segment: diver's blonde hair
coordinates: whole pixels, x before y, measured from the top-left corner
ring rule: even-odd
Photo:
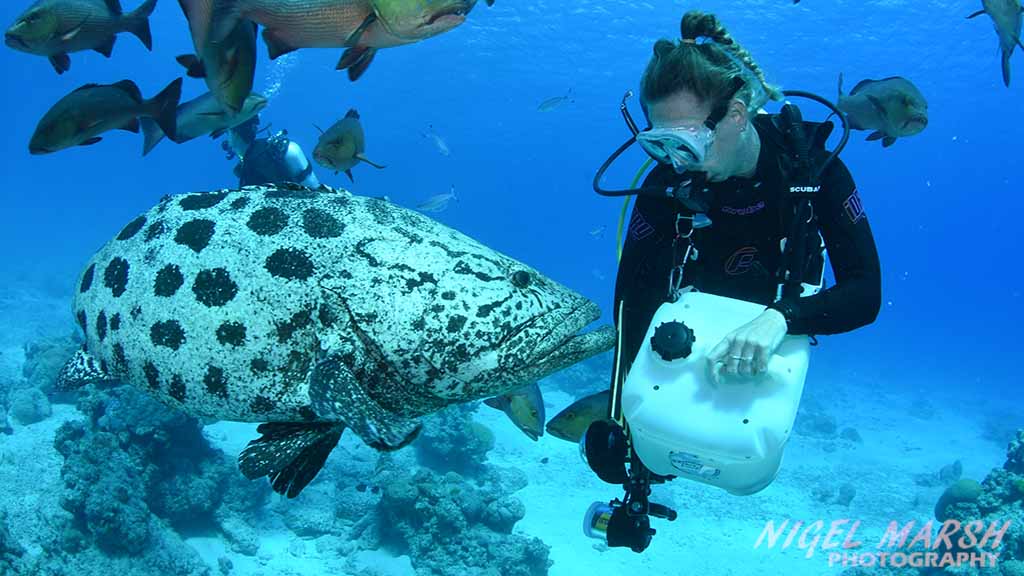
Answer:
[[[778,87],[767,83],[764,74],[749,52],[733,39],[714,15],[690,10],[681,18],[681,39],[677,41],[662,39],[655,43],[652,56],[641,78],[641,99],[643,106],[684,90],[693,93],[701,102],[722,103],[731,96],[745,102],[752,115],[769,100],[781,100],[784,96]],[[745,83],[733,96],[734,80],[739,76]]]

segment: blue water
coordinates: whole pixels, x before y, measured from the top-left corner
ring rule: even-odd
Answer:
[[[616,108],[625,89],[635,89],[656,38],[677,36],[681,12],[692,7],[716,12],[774,83],[835,98],[838,73],[845,73],[847,88],[860,79],[900,75],[912,80],[929,100],[930,123],[924,132],[885,149],[856,132],[842,156],[854,175],[875,234],[883,270],[883,307],[877,322],[854,333],[826,338],[815,354],[810,382],[824,397],[837,379],[855,381],[864,397],[878,390],[983,399],[1008,407],[1024,403],[1017,346],[1022,321],[1021,210],[1020,140],[1023,136],[1024,56],[1013,56],[1014,81],[1009,89],[1002,85],[995,34],[988,18],[964,19],[981,5],[978,1],[806,0],[795,6],[786,0],[674,2],[498,0],[492,8],[479,4],[462,27],[418,44],[381,51],[364,77],[354,84],[333,68],[341,50],[303,50],[272,63],[261,48],[255,88],[264,91],[278,77],[281,85],[262,118],[312,151],[318,134],[314,125],[327,126],[353,107],[359,110],[367,137],[367,155],[388,168],[355,167],[355,181],[317,169],[323,182],[411,207],[454,186],[458,199],[436,218],[486,244],[530,264],[602,304],[608,319],[615,275],[615,234],[621,203],[594,195],[590,182],[599,164],[629,135]],[[83,262],[126,223],[165,195],[233,186],[236,181],[218,143],[204,137],[179,146],[166,141],[147,157],[141,157],[142,137],[124,132],[108,133],[100,144],[34,157],[26,149],[37,120],[55,101],[79,85],[133,79],[149,97],[182,73],[173,56],[193,51],[183,15],[174,1],[161,0],[151,20],[154,50],[148,53],[133,36],[120,35],[110,60],[95,52],[73,53],[71,71],[58,77],[44,59],[0,48],[0,65],[7,88],[0,93],[5,135],[0,144],[3,221],[0,232],[2,278],[66,300]],[[538,103],[572,89],[574,101],[550,112],[537,112]],[[625,184],[643,158],[637,152],[609,175]],[[9,23],[26,5],[20,0],[0,5],[0,22]],[[451,156],[444,156],[423,133],[431,126],[448,144]],[[186,78],[183,101],[207,90],[202,82]],[[820,119],[826,112],[808,103],[804,115]],[[606,231],[596,238],[589,232],[603,225]],[[893,413],[894,427],[906,415]]]

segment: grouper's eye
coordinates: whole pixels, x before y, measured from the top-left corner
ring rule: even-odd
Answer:
[[[527,288],[530,284],[532,280],[532,275],[528,272],[520,270],[512,274],[511,279],[512,283],[516,286],[520,288]]]

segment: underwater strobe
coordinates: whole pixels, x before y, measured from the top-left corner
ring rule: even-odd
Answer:
[[[595,421],[587,430],[580,442],[581,453],[585,461],[600,479],[609,483],[622,485],[625,491],[625,497],[607,502],[594,502],[585,515],[583,529],[586,536],[605,541],[609,547],[627,547],[638,553],[643,552],[649,545],[656,532],[650,525],[650,516],[674,521],[677,516],[675,511],[664,505],[650,502],[651,485],[664,482],[673,478],[653,474],[644,466],[630,446],[623,428],[611,421]]]

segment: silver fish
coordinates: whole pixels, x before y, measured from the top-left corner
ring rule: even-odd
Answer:
[[[228,130],[245,122],[260,112],[267,104],[267,99],[261,95],[253,93],[246,98],[240,112],[234,113],[226,110],[212,93],[208,92],[196,98],[178,106],[176,114],[174,143],[183,143],[195,138],[208,134],[215,138],[219,137]],[[143,156],[147,155],[166,135],[157,123],[144,117],[140,122],[144,138]]]
[[[416,206],[417,209],[423,212],[437,213],[446,210],[451,201],[456,200],[455,187],[452,185],[449,192],[435,195],[428,198],[424,201]]]
[[[325,188],[314,190],[295,185],[172,196],[130,222],[91,258],[77,281],[72,309],[85,336],[85,346],[62,368],[57,385],[66,390],[91,381],[118,378],[198,418],[258,422],[260,435],[239,456],[240,469],[248,478],[270,477],[274,490],[293,498],[315,477],[346,427],[375,449],[394,450],[411,443],[421,429],[417,419],[453,404],[500,396],[611,348],[616,335],[612,326],[581,332],[601,315],[598,305],[525,265],[427,217],[388,202]]]
[[[853,129],[862,130],[873,130],[867,140],[882,140],[883,148],[893,144],[897,138],[915,135],[924,130],[928,123],[928,102],[913,83],[903,77],[892,77],[880,80],[862,80],[851,91],[849,95],[843,94],[843,75],[840,74],[838,84],[838,106],[847,116]]]
[[[449,147],[445,141],[434,129],[432,125],[429,125],[427,130],[423,133],[423,137],[431,141],[441,155],[446,157],[450,156],[451,152]]]
[[[46,56],[57,73],[62,74],[71,68],[68,53],[86,50],[94,50],[110,58],[117,34],[127,32],[137,36],[147,49],[152,50],[152,41],[148,18],[155,8],[156,0],[147,0],[131,13],[123,14],[119,0],[39,0],[19,16],[5,32],[5,44],[13,49],[32,54]]]
[[[549,98],[545,100],[538,105],[537,110],[541,112],[547,112],[552,111],[568,103],[575,102],[572,99],[572,89],[570,88],[566,95]]]
[[[991,18],[999,40],[1002,63],[1002,74],[1005,87],[1010,87],[1010,59],[1015,49],[1019,46],[1024,48],[1024,44],[1021,43],[1022,19],[1022,8],[1020,0],[982,0],[983,9],[971,14],[966,18],[970,19],[987,13]]]

